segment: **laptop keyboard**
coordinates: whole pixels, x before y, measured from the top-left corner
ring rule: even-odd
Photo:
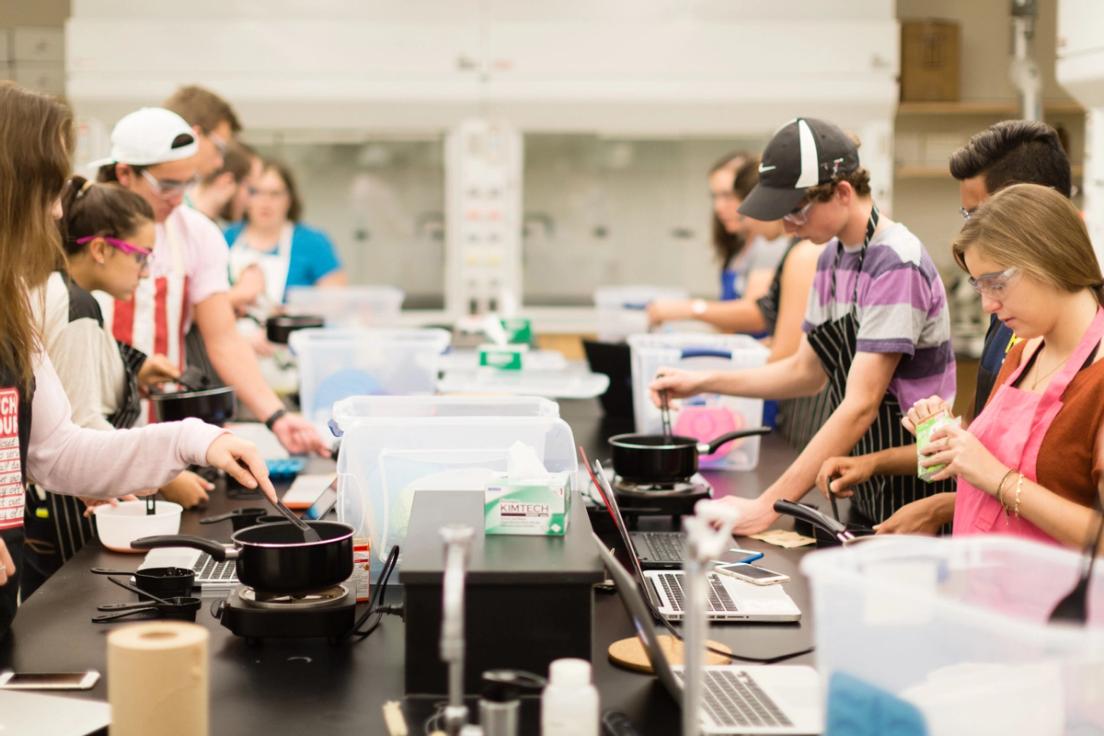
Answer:
[[[635,535],[635,540],[642,540],[648,551],[648,560],[658,562],[680,562],[684,559],[683,550],[683,536],[676,532],[646,532]]]
[[[725,588],[720,578],[715,574],[710,574],[707,578],[709,584],[708,605],[709,612],[736,612],[740,610]],[[685,592],[682,573],[667,573],[656,576],[662,586],[673,608],[678,611],[685,611]]]
[[[722,727],[736,727],[779,728],[792,727],[793,723],[778,706],[761,688],[751,675],[743,670],[732,668],[705,669],[703,693],[703,708],[716,725]],[[680,670],[675,673],[680,681],[684,681],[684,673]]]
[[[237,582],[235,565],[235,561],[231,560],[223,561],[217,561],[207,553],[201,553],[193,566],[196,583],[201,585],[206,584],[230,584]]]

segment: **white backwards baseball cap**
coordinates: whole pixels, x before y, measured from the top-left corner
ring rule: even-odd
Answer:
[[[146,107],[126,115],[115,124],[110,137],[112,145],[110,156],[90,163],[89,168],[98,168],[108,164],[121,163],[139,166],[147,166],[181,160],[195,155],[198,150],[198,144],[193,130],[181,116],[164,108]]]

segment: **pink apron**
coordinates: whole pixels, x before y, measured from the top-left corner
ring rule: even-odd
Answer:
[[[1026,354],[1021,355],[1021,363],[1006,382],[997,387],[997,392],[968,429],[1002,463],[1024,475],[1025,480],[1037,481],[1037,462],[1040,448],[1045,435],[1062,406],[1061,396],[1104,336],[1104,310],[1098,309],[1095,318],[1075,350],[1041,395],[1017,388],[1014,384],[1031,361]],[[1026,520],[1004,513],[1004,509],[997,499],[960,478],[957,487],[953,531],[955,535],[989,533],[1001,533],[1044,542],[1057,543],[1054,539]],[[1005,482],[1003,496],[1006,503],[1012,504],[1015,497],[1016,479],[1014,474]]]

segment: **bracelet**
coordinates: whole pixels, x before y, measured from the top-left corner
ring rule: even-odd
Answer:
[[[1013,514],[1017,519],[1020,518],[1020,514],[1021,496],[1024,478],[1024,476],[1021,472],[1018,477],[1014,502]]]
[[[1008,511],[1008,507],[1003,500],[1003,486],[1009,477],[1016,472],[1015,469],[1010,468],[1003,476],[998,484],[996,492],[996,497],[998,501],[1002,506],[1006,515]]]
[[[691,301],[691,312],[694,317],[700,317],[704,315],[708,306],[704,299],[697,298]]]
[[[273,431],[274,424],[287,414],[286,408],[281,407],[275,411],[264,421],[264,425],[271,431]]]

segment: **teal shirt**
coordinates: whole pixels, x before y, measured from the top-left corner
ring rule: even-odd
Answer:
[[[320,280],[330,274],[341,269],[341,263],[332,242],[324,232],[296,222],[293,228],[290,257],[286,282],[284,300],[286,300],[286,288],[298,286],[313,286]],[[233,244],[244,228],[244,223],[236,223],[225,230],[224,235],[228,244]],[[271,253],[275,253],[277,249],[275,244]]]

